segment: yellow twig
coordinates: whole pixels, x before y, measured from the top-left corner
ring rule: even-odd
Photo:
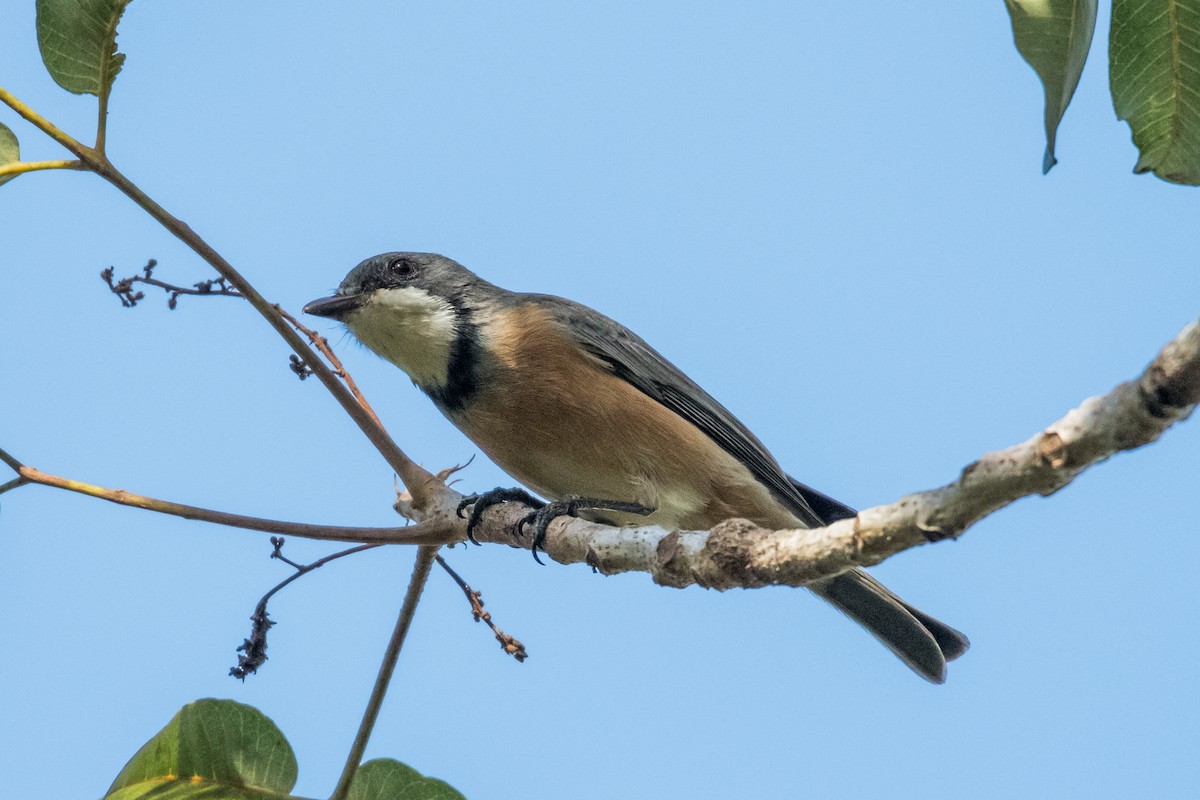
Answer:
[[[71,170],[83,170],[88,169],[78,160],[45,160],[47,161],[24,162],[13,162],[0,166],[0,176],[7,176],[42,170],[64,169]]]

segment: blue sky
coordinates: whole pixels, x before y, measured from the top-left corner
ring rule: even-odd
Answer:
[[[1133,376],[1197,311],[1196,192],[1130,173],[1137,156],[1107,93],[1106,20],[1059,138],[1059,166],[1043,178],[1041,87],[1014,50],[1003,4],[557,3],[220,3],[131,5],[119,39],[129,58],[113,95],[108,145],[113,162],[289,309],[327,293],[359,259],[391,248],[444,252],[506,288],[561,294],[592,305],[634,328],[740,416],[796,476],[855,506],[876,505],[950,480],[978,454],[1022,441],[1084,399]],[[537,566],[527,553],[492,546],[448,555],[532,656],[522,665],[504,657],[444,574],[433,575],[368,756],[395,756],[477,798],[730,797],[1196,797],[1198,728],[1195,500],[1200,431],[1192,421],[1142,451],[1117,457],[1052,498],[1020,501],[953,542],[900,555],[874,571],[901,595],[968,633],[974,645],[939,688],[920,681],[861,631],[803,591],[670,591],[639,575],[602,578],[581,567]],[[11,797],[99,797],[128,757],[187,700],[227,696],[258,706],[281,726],[300,758],[300,795],[327,796],[342,764],[405,587],[413,553],[401,548],[343,560],[297,582],[274,599],[270,662],[244,685],[226,677],[258,596],[287,574],[263,536],[157,516],[32,486],[0,502],[1,776]],[[220,299],[121,308],[96,277],[106,265],[130,274],[154,256],[162,278],[190,284],[210,270],[107,184],[83,173],[26,175],[0,189],[0,266],[6,282],[0,447],[45,470],[146,494],[260,516],[366,525],[391,525],[391,473],[321,388],[288,372],[286,347],[240,302]],[[463,462],[475,451],[399,373],[329,327],[325,329],[402,446],[430,468]],[[95,101],[58,90],[39,64],[30,1],[0,11],[0,83],[81,139],[92,131]],[[2,112],[30,159],[64,157],[50,142]],[[460,484],[473,491],[511,482],[478,458]],[[311,561],[333,548],[291,539],[284,552]]]

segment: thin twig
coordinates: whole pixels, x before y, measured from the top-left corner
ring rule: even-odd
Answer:
[[[97,148],[89,148],[66,134],[0,86],[0,100],[72,152],[90,169],[110,182],[206,261],[250,302],[313,372],[402,479],[418,506],[432,505],[448,491],[434,476],[411,460],[393,441],[374,416],[354,397],[333,372],[245,278],[187,225],[170,214],[129,180],[109,162],[103,151],[103,124],[98,132]],[[397,623],[346,765],[333,796],[335,800],[345,800],[373,727],[437,551],[436,547],[419,547],[414,570]]]
[[[384,698],[426,582],[438,551],[438,547],[419,547],[413,572],[396,625],[383,658],[376,681],[342,773],[330,800],[346,800],[351,784],[359,766]]]
[[[0,86],[0,100],[78,157],[85,167],[109,182],[207,262],[256,309],[309,367],[409,488],[420,507],[434,500],[443,489],[432,475],[409,458],[361,406],[333,372],[278,312],[233,266],[185,223],[168,212],[125,176],[109,161],[105,154],[74,139],[6,90]]]
[[[236,649],[243,654],[238,657],[238,665],[230,669],[230,675],[244,681],[247,676],[255,673],[267,659],[267,632],[276,623],[268,618],[267,602],[279,591],[302,576],[334,560],[381,546],[380,544],[366,544],[351,548],[329,555],[307,565],[300,565],[283,556],[281,550],[285,540],[281,537],[272,537],[271,541],[274,549],[270,557],[282,561],[293,567],[296,571],[265,594],[259,601],[251,618],[252,624],[252,634]]]
[[[0,177],[17,175],[35,171],[60,169],[73,170],[84,170],[88,169],[78,160],[46,160],[31,162],[13,162],[0,166]]]
[[[106,136],[109,98],[111,91],[112,81],[105,81],[101,88],[98,99],[98,112],[97,131],[94,149],[103,156],[106,150]],[[106,51],[105,56],[106,60],[109,56]]]
[[[281,561],[297,570],[304,570],[305,566],[295,562],[283,555],[282,551],[282,547],[285,542],[284,537],[276,537],[272,536],[270,540],[274,548],[269,558]]]
[[[25,485],[31,482],[23,476],[18,476],[18,477],[0,486],[0,495],[24,485]]]
[[[337,375],[342,378],[351,393],[382,429],[384,425],[330,346],[327,339],[298,321],[277,303],[275,309],[299,331],[308,337],[310,341],[326,358]],[[527,656],[525,646],[517,639],[503,632],[492,622],[491,615],[483,609],[481,594],[470,588],[439,554],[435,560],[463,590],[471,604],[473,616],[476,621],[483,620],[491,629],[504,651],[520,661],[524,661]],[[466,467],[474,458],[473,454],[466,464],[453,466],[437,473],[439,479],[445,482],[456,472]],[[292,369],[304,379],[307,375],[294,365]]]
[[[239,291],[288,343],[338,401],[420,501],[437,489],[433,476],[410,459],[362,407],[341,382],[308,345],[245,278],[227,261],[185,224],[168,213],[109,163],[95,164],[94,169],[140,206],[209,263]]]
[[[95,156],[95,150],[86,147],[42,116],[2,87],[0,87],[0,101],[11,108],[22,117],[70,151],[75,152],[79,149],[87,150]]]
[[[206,296],[220,296],[242,298],[241,293],[227,286],[225,278],[210,279],[194,283],[191,288],[172,284],[153,277],[153,271],[157,265],[156,259],[150,259],[143,269],[143,274],[119,279],[115,279],[115,269],[111,266],[102,271],[100,275],[110,289],[121,301],[123,306],[128,308],[135,307],[144,297],[144,293],[133,289],[135,282],[160,288],[169,294],[168,306],[172,311],[176,308],[179,297],[183,295]]]
[[[19,473],[24,464],[19,461],[8,453],[2,449],[0,449],[0,461],[2,461],[15,471]]]
[[[131,493],[121,489],[110,489],[43,472],[35,468],[13,461],[9,462],[26,482],[74,492],[119,504],[194,520],[199,520],[239,528],[320,540],[386,544],[440,544],[456,541],[460,538],[454,531],[455,526],[432,519],[414,526],[400,527],[371,527],[329,526],[290,522],[246,516],[167,501]],[[0,450],[0,460],[10,460],[6,453]]]
[[[341,378],[349,391],[366,413],[371,417],[381,430],[386,432],[386,428],[338,357],[334,353],[326,338],[305,326],[277,303],[274,307],[279,314],[299,331],[305,335],[309,340],[327,359],[335,375]]]
[[[1,86],[0,100],[78,157],[85,166],[108,181],[206,261],[257,310],[311,370],[404,482],[417,508],[443,506],[452,490],[405,454],[334,373],[278,312],[233,266],[186,224],[169,213],[112,165],[103,151],[103,134],[100,130],[96,148],[87,147],[55,126]],[[351,753],[334,795],[335,800],[344,800],[364,750],[437,551],[437,546],[418,548],[416,564],[396,626]]]
[[[467,598],[471,608],[473,617],[476,622],[483,621],[492,631],[505,653],[511,655],[519,662],[523,662],[528,656],[525,646],[519,640],[505,633],[493,623],[490,613],[485,610],[481,593],[471,588],[448,564],[439,554],[435,560],[449,575],[456,582]]]

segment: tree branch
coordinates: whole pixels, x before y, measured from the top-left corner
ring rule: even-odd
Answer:
[[[23,162],[13,162],[0,166],[0,176],[16,175],[35,171],[59,169],[76,170],[82,170],[86,169],[81,162],[74,160],[45,160],[47,161]]]
[[[285,541],[283,537],[272,537],[271,542],[274,548],[271,558],[280,560],[294,568],[294,573],[271,589],[260,599],[251,617],[252,625],[251,635],[237,649],[241,654],[238,658],[238,665],[230,669],[230,675],[243,681],[251,674],[255,674],[267,659],[267,633],[277,623],[270,619],[267,609],[268,602],[281,590],[304,575],[317,569],[332,561],[367,550],[377,548],[381,544],[364,544],[331,554],[304,566],[292,561],[281,553]]]
[[[411,460],[358,403],[334,373],[276,310],[233,266],[184,222],[170,214],[116,168],[101,149],[88,147],[54,125],[1,86],[0,100],[76,156],[84,168],[107,180],[209,264],[254,307],[307,365],[358,426],[414,495],[418,505],[444,503],[444,486],[430,473]]]
[[[2,461],[14,471],[19,472],[24,465],[18,460],[2,449],[0,449],[0,461]]]
[[[958,479],[938,489],[909,495],[892,504],[866,509],[853,519],[843,520],[819,529],[769,531],[744,520],[727,520],[709,531],[667,531],[654,526],[615,528],[563,517],[549,525],[545,554],[561,563],[585,563],[606,574],[633,571],[647,572],[661,585],[681,587],[693,584],[720,589],[774,585],[803,585],[860,566],[872,566],[899,552],[930,542],[957,537],[985,516],[1025,496],[1053,494],[1089,467],[1115,454],[1154,442],[1168,427],[1186,418],[1200,400],[1200,323],[1188,324],[1160,353],[1138,379],[1120,385],[1106,395],[1093,397],[1022,444],[988,454],[964,468]],[[530,509],[519,503],[506,503],[487,510],[473,535],[479,542],[496,542],[528,548],[530,533],[518,533],[520,521]],[[423,517],[403,495],[396,503],[397,511],[415,520]]]
[[[728,520],[708,531],[668,531],[655,526],[616,528],[564,517],[550,524],[544,552],[560,564],[585,563],[606,574],[630,571],[648,572],[660,584],[679,587],[695,584],[718,589],[772,585],[803,585],[856,567],[874,565],[899,552],[928,542],[957,537],[983,517],[1027,495],[1052,495],[1088,467],[1120,452],[1154,442],[1169,426],[1188,417],[1200,399],[1200,321],[1189,324],[1135,380],[1120,385],[1106,395],[1092,398],[1025,442],[984,456],[964,469],[957,480],[938,489],[909,495],[893,504],[866,509],[856,517],[820,529],[768,531],[743,520]],[[162,501],[53,476],[27,466],[0,449],[0,456],[24,481],[71,490],[121,504],[239,527],[320,539],[436,545],[465,541],[465,521],[454,515],[459,495],[448,487],[437,502],[418,509],[409,493],[399,495],[396,511],[421,523],[411,528],[357,528],[310,525],[264,520]],[[530,533],[519,530],[528,509],[520,503],[507,503],[487,509],[474,533],[477,540],[528,548]],[[10,480],[5,490],[20,484]]]
[[[312,345],[318,349],[328,362],[334,372],[345,384],[347,389],[367,414],[381,430],[387,432],[382,422],[358,387],[350,374],[330,346],[327,339],[301,323],[277,303],[274,308],[282,317],[298,331],[306,336]]]
[[[186,224],[170,214],[112,165],[105,153],[107,98],[109,84],[101,92],[96,143],[93,149],[69,136],[0,86],[0,100],[74,154],[83,167],[106,179],[213,267],[224,280],[246,299],[289,345],[302,363],[316,376],[403,481],[418,508],[457,506],[459,495],[446,485],[445,477],[432,474],[410,459],[394,442],[355,387],[353,395],[342,380],[353,385],[344,369],[337,375],[292,328],[278,308],[270,303],[228,262]],[[416,563],[402,607],[362,721],[334,796],[335,800],[344,800],[369,738],[438,549],[437,543],[418,547]],[[430,528],[442,528],[454,518],[444,512],[425,510]],[[3,460],[24,478],[32,480],[26,470],[37,472],[3,456]],[[184,516],[205,510],[179,506],[174,510]],[[3,485],[6,491],[21,484],[11,481]],[[61,486],[88,493],[82,487]],[[304,536],[305,532],[293,530],[293,534]],[[225,524],[238,524],[228,519]]]
[[[184,223],[171,215],[150,198],[107,161],[87,165],[123,192],[212,266],[232,286],[246,298],[309,367],[330,392],[419,500],[423,501],[427,495],[437,493],[436,478],[410,459],[378,425],[349,392],[340,380],[268,301],[228,262]]]
[[[395,544],[440,544],[459,540],[454,526],[449,526],[436,517],[425,523],[406,527],[353,527],[316,525],[258,518],[176,503],[131,493],[121,489],[110,489],[43,472],[13,460],[8,464],[18,471],[18,478],[0,487],[5,491],[29,483],[71,491],[118,504],[194,520],[199,520],[234,527],[310,539],[362,543]],[[7,454],[0,450],[0,460],[8,461]]]
[[[19,115],[65,148],[74,152],[81,148],[94,152],[60,129],[2,87],[0,87],[0,101],[11,108]]]
[[[485,610],[481,592],[473,589],[466,582],[439,554],[435,560],[459,587],[463,592],[471,607],[472,615],[476,622],[482,621],[489,627],[505,653],[512,656],[519,662],[522,662],[529,656],[523,643],[502,631],[493,621],[490,612]]]
[[[409,585],[393,633],[389,642],[359,728],[336,787],[329,800],[345,800],[348,796],[353,779],[361,763],[364,752],[380,710],[423,590],[438,551],[438,547],[419,547]]]
[[[31,481],[19,475],[18,477],[5,483],[0,486],[0,495],[24,485],[28,484]]]
[[[227,286],[224,278],[210,279],[197,282],[190,287],[181,286],[162,281],[152,277],[158,261],[151,258],[142,269],[142,274],[119,279],[115,279],[115,268],[111,266],[103,270],[100,275],[112,293],[118,297],[125,308],[135,307],[144,297],[144,293],[133,289],[135,283],[140,283],[162,289],[169,295],[168,308],[172,310],[176,309],[179,296],[188,295],[212,297],[218,296],[242,298],[240,293]]]

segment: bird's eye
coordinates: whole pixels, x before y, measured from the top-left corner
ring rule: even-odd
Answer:
[[[388,264],[388,269],[392,274],[402,278],[410,278],[415,277],[418,271],[417,264],[407,259],[399,258],[392,261]]]

